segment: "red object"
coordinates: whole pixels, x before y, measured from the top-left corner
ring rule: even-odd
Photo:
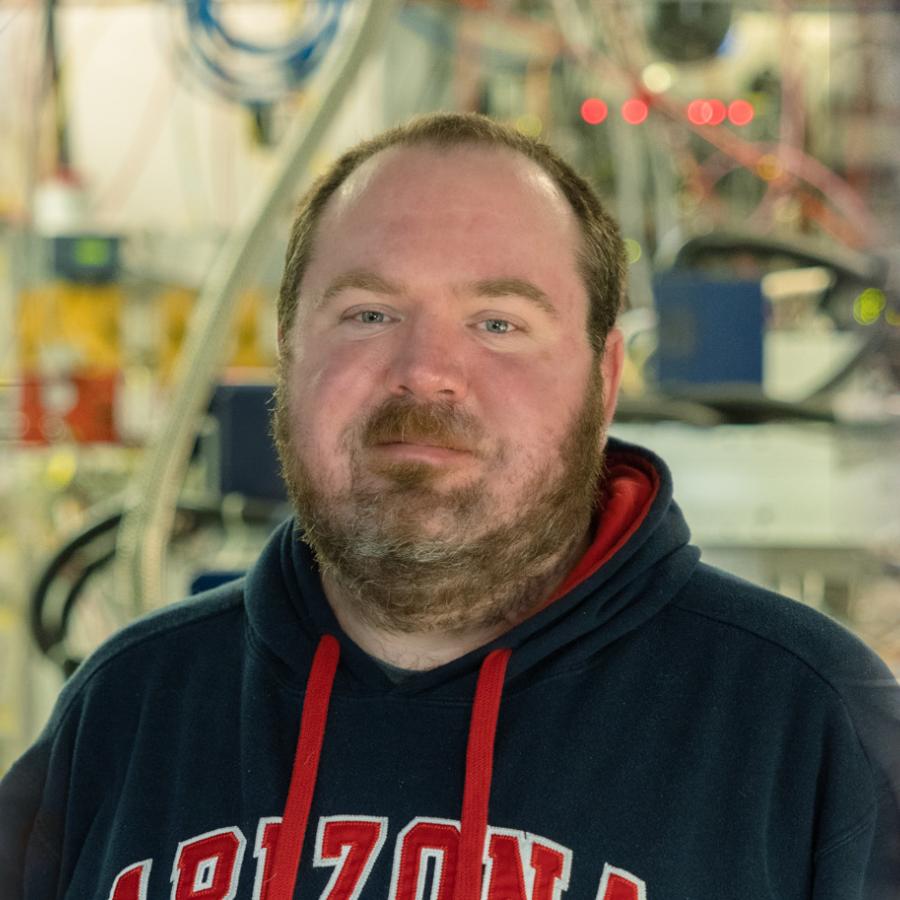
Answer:
[[[709,118],[711,111],[707,102],[702,99],[695,99],[688,104],[686,112],[688,120],[691,124],[698,125],[708,124]]]
[[[359,885],[364,883],[375,856],[386,836],[388,818],[356,819],[328,819],[320,823],[316,843],[315,866],[333,866],[336,870],[328,896],[336,898],[352,898]]]
[[[47,377],[32,373],[25,374],[21,383],[21,412],[23,419],[21,438],[24,442],[42,444],[64,441],[74,441],[80,443],[117,442],[118,438],[114,414],[116,392],[119,376],[118,371],[99,374],[77,373],[59,377]]]
[[[736,126],[744,126],[750,123],[754,119],[755,111],[753,105],[745,100],[739,99],[731,102],[728,108],[728,117],[730,122]]]
[[[207,833],[179,845],[173,870],[174,889],[172,895],[173,900],[213,900],[217,898],[234,897],[237,885],[237,864],[244,851],[243,837],[236,827],[230,827]],[[209,883],[199,887],[204,880],[203,873],[209,877]]]
[[[501,697],[507,664],[512,650],[493,650],[484,660],[480,669],[470,723],[466,761],[466,772],[461,819],[459,859],[454,900],[470,900],[481,896],[482,860],[487,830],[488,807],[492,775],[494,742]]]
[[[588,124],[595,125],[600,123],[605,120],[608,114],[608,106],[604,101],[598,98],[588,98],[582,103],[580,112],[583,120]]]
[[[548,603],[552,602],[565,594],[593,574],[610,559],[632,536],[644,521],[658,493],[660,485],[659,476],[655,469],[641,457],[623,454],[610,458],[606,490],[598,527],[591,545]]]
[[[718,99],[709,99],[701,98],[693,100],[689,103],[686,110],[688,119],[693,125],[718,125],[725,121],[727,108],[724,102]]]
[[[146,898],[150,866],[150,861],[146,860],[128,867],[120,873],[113,884],[110,895],[110,900],[140,900]]]
[[[649,107],[646,101],[637,97],[632,97],[624,102],[621,108],[621,115],[626,122],[633,125],[638,125],[645,121],[649,113]]]
[[[598,893],[598,900],[642,900],[646,895],[646,885],[630,873],[612,868],[607,864],[604,869],[600,889],[601,893]]]
[[[452,823],[418,818],[403,829],[400,847],[394,873],[395,887],[390,896],[395,900],[413,900],[422,896],[419,886],[419,880],[422,873],[420,868],[424,854],[429,850],[440,862],[440,882],[436,897],[433,889],[430,895],[433,900],[453,900],[458,869],[460,836],[458,826]]]
[[[270,900],[291,900],[294,895],[298,866],[302,851],[316,780],[331,693],[340,653],[338,641],[332,635],[324,635],[319,642],[312,664],[301,717],[301,725],[291,777],[290,785],[272,865],[273,872],[269,890]]]
[[[710,109],[709,125],[716,125],[722,124],[725,120],[727,112],[727,108],[725,104],[722,100],[713,98],[707,101]]]

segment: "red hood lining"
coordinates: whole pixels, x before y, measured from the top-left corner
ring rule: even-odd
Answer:
[[[619,452],[610,455],[607,465],[607,474],[594,537],[591,545],[548,602],[552,603],[595,573],[619,551],[643,523],[658,493],[661,482],[659,474],[649,461],[636,454]]]

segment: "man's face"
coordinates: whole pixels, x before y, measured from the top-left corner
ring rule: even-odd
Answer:
[[[324,546],[313,546],[339,572],[348,548],[358,549],[371,564],[393,552],[408,581],[417,566],[470,567],[529,533],[542,529],[556,510],[583,532],[593,503],[607,413],[611,414],[619,356],[608,351],[600,362],[587,337],[587,295],[575,258],[581,237],[573,212],[549,178],[534,163],[501,148],[390,148],[363,164],[330,201],[317,228],[312,259],[303,279],[296,320],[289,334],[282,336],[278,436],[286,477],[304,523],[325,534]],[[360,561],[347,577],[359,582],[370,569]],[[474,556],[453,552],[492,538]],[[561,493],[581,498],[579,510],[569,509]],[[516,552],[534,555],[526,540]],[[568,527],[554,520],[550,531]]]

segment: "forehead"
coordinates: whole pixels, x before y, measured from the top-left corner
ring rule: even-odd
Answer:
[[[427,144],[389,147],[362,163],[327,202],[316,231],[311,268],[337,255],[371,257],[348,260],[354,264],[373,264],[403,253],[428,250],[429,246],[439,245],[444,256],[478,265],[479,254],[496,268],[553,265],[574,270],[581,239],[580,228],[572,208],[552,178],[538,164],[508,148],[466,144],[447,148]],[[476,252],[479,241],[484,252]]]
[[[473,144],[462,144],[445,147],[425,143],[417,145],[389,147],[366,160],[348,176],[329,202],[327,212],[337,216],[348,206],[361,203],[385,189],[401,202],[405,195],[439,197],[449,201],[453,196],[460,197],[459,190],[468,186],[488,191],[485,201],[497,195],[519,204],[545,207],[545,211],[574,222],[574,215],[566,199],[549,174],[534,161],[507,147]]]

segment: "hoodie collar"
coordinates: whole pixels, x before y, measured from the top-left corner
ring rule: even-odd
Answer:
[[[575,659],[570,649],[576,644],[589,654],[653,617],[689,579],[700,553],[688,545],[689,531],[672,496],[671,477],[664,463],[648,450],[610,438],[607,451],[608,474],[606,492],[592,545],[545,607],[493,642],[443,666],[416,675],[396,685],[373,660],[344,634],[323,592],[315,560],[295,522],[286,522],[276,530],[247,579],[247,605],[251,628],[298,680],[304,681],[307,673],[297,671],[297,660],[308,659],[322,634],[334,634],[341,644],[341,666],[337,684],[372,690],[408,693],[439,689],[468,694],[483,657],[496,648],[511,648],[514,652],[508,669],[512,678],[540,664],[563,647],[570,648],[566,658]]]

